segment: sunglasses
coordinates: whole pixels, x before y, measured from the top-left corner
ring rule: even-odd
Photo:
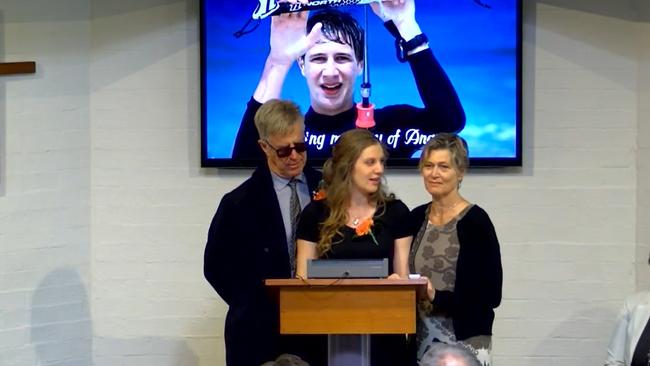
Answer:
[[[303,142],[293,143],[293,146],[287,146],[276,148],[271,144],[270,144],[268,140],[263,140],[266,144],[274,150],[279,158],[285,158],[290,156],[293,149],[298,153],[304,153],[307,149],[307,145]]]

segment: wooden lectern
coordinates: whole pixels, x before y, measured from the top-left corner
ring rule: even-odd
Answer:
[[[329,366],[370,365],[370,334],[405,334],[416,333],[416,292],[419,286],[426,286],[426,278],[418,279],[299,279],[266,279],[266,284],[278,297],[280,313],[280,334],[328,334]]]

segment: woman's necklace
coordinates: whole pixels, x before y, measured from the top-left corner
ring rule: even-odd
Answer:
[[[433,206],[438,209],[448,210],[447,211],[454,209],[457,206],[462,202],[463,202],[463,199],[460,199],[455,203],[451,205],[443,205],[438,203],[434,203]]]
[[[430,210],[428,218],[430,222],[436,225],[444,224],[448,222],[456,214],[452,210],[464,201],[461,197],[458,201],[453,204],[449,205],[443,205],[434,201],[432,204],[432,209]]]
[[[348,212],[349,217],[352,218],[351,225],[352,223],[352,227],[357,227],[365,218],[370,217],[373,215],[375,208],[373,207],[369,207],[364,209],[359,210],[355,210],[355,214],[349,211]]]

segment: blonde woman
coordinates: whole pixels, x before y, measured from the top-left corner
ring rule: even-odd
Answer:
[[[428,349],[437,342],[462,345],[474,353],[483,366],[491,365],[491,339],[495,308],[500,304],[502,289],[502,270],[499,244],[494,227],[488,215],[481,207],[468,201],[460,195],[459,189],[468,167],[468,154],[463,140],[458,135],[442,133],[435,136],[423,148],[419,168],[426,191],[431,195],[431,201],[416,208],[411,212],[412,232],[414,238],[409,259],[411,273],[418,273],[426,277],[429,281],[427,294],[422,294],[418,309],[417,337],[418,359],[422,360]]]

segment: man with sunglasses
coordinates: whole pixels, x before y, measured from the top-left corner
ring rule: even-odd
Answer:
[[[276,303],[270,299],[263,280],[271,278],[292,278],[295,273],[295,230],[293,226],[300,210],[310,202],[312,191],[316,190],[322,174],[311,168],[305,168],[307,155],[304,140],[304,119],[297,105],[291,102],[273,99],[263,104],[255,114],[255,124],[259,137],[258,143],[266,158],[247,180],[222,198],[209,230],[204,259],[204,273],[206,278],[229,307],[225,325],[226,365],[231,366],[256,366],[276,358],[283,353],[296,354],[313,365],[322,365],[326,358],[326,342],[321,336],[280,336],[278,321],[279,311]]]

